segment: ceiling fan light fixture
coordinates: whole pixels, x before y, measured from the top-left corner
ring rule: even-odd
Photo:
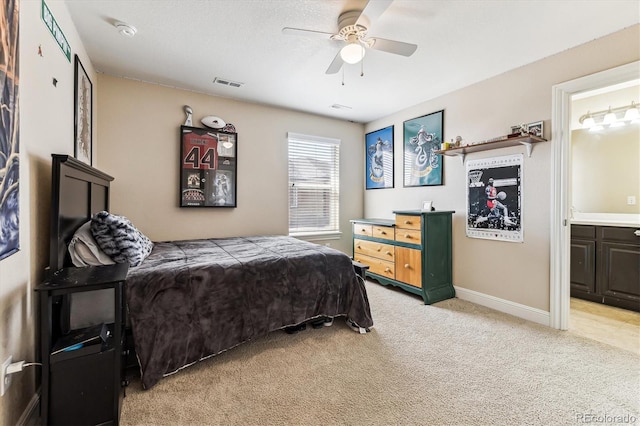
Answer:
[[[365,54],[365,48],[358,42],[353,42],[355,43],[350,43],[343,47],[340,52],[340,56],[345,63],[351,64],[355,64],[359,62],[364,58]]]

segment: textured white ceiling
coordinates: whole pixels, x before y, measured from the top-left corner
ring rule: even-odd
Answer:
[[[636,0],[440,0],[435,1],[397,0],[369,27],[368,35],[418,44],[418,50],[409,58],[369,49],[364,60],[364,76],[360,78],[360,64],[344,66],[344,86],[342,73],[326,75],[326,70],[341,46],[340,42],[281,34],[283,26],[330,32],[338,31],[337,18],[344,11],[365,8],[365,0],[64,0],[96,71],[220,96],[272,105],[359,122],[367,122],[581,44],[640,22],[640,2]],[[113,25],[117,20],[136,26],[138,33],[132,38],[121,36]],[[215,76],[244,83],[240,88],[212,84]],[[332,109],[333,104],[347,105],[352,109]]]

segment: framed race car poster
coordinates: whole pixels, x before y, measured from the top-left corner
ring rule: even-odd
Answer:
[[[237,133],[224,132],[217,129],[208,129],[185,126],[180,127],[180,207],[237,207]]]

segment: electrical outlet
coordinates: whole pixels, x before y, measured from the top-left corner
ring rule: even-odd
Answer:
[[[6,373],[8,368],[12,362],[12,356],[9,356],[3,363],[0,377],[1,381],[0,382],[0,396],[4,395],[11,384],[12,379],[12,375],[7,375]]]
[[[632,195],[627,197],[627,205],[635,205],[636,203],[636,197]]]

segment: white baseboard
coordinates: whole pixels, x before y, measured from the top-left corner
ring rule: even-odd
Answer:
[[[38,389],[31,399],[29,403],[23,412],[19,419],[17,424],[23,426],[28,426],[40,424],[39,420],[39,411],[38,409],[40,401],[40,389]]]
[[[550,326],[550,313],[542,310],[492,296],[467,289],[454,286],[456,295],[459,299],[464,300],[496,310],[505,313],[543,325]]]

